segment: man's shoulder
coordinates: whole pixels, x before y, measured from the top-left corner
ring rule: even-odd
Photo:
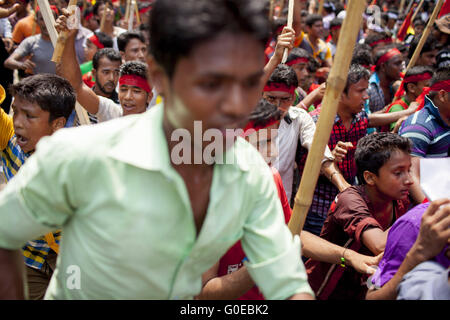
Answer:
[[[343,206],[346,207],[353,207],[357,204],[363,204],[367,206],[368,204],[368,199],[363,186],[351,186],[338,194],[336,198],[336,204],[341,207]]]

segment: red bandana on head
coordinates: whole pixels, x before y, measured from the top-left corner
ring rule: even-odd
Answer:
[[[379,58],[376,64],[376,66],[379,66],[384,63],[388,61],[394,57],[402,54],[401,53],[397,48],[393,48],[391,49]]]
[[[308,63],[309,61],[309,59],[308,58],[300,57],[287,62],[286,63],[287,66],[291,66],[302,63]]]
[[[269,83],[271,84],[266,84],[266,86],[264,88],[264,92],[277,91],[286,92],[292,95],[295,94],[295,87],[293,86],[290,87],[283,83]]]
[[[97,35],[93,34],[95,35],[92,35],[92,36],[88,38],[98,49],[103,49],[104,47],[104,46],[99,40],[97,36]]]
[[[136,75],[124,75],[119,78],[119,86],[122,85],[126,85],[139,87],[148,93],[152,92],[151,91],[151,89],[146,79]]]
[[[450,80],[445,80],[438,82],[434,84],[430,87],[430,91],[438,91],[443,90],[446,92],[450,92]]]

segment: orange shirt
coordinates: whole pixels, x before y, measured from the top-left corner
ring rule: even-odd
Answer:
[[[27,17],[20,19],[16,24],[13,30],[12,36],[12,40],[17,44],[21,42],[26,38],[32,35],[32,31],[34,22],[34,14],[30,13]],[[36,34],[40,34],[40,29],[38,25],[36,23]]]

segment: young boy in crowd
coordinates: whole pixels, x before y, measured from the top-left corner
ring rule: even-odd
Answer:
[[[26,78],[10,87],[11,94],[14,98],[13,106],[13,119],[0,108],[0,136],[1,162],[6,181],[11,180],[16,174],[27,159],[34,152],[36,145],[42,137],[53,134],[57,130],[64,127],[69,116],[74,109],[76,98],[75,93],[69,83],[64,79],[58,76],[49,74],[40,74]],[[59,247],[61,235],[58,231],[32,241],[27,242],[22,251],[26,266],[29,292],[29,298],[34,300],[43,298],[56,264],[56,257]]]
[[[119,36],[117,40],[118,48],[122,57],[124,63],[130,61],[140,61],[146,63],[147,48],[145,38],[141,32],[137,31],[128,31],[123,33]]]
[[[258,300],[264,299],[264,297],[255,285],[243,263],[246,258],[240,242],[236,242],[214,266],[203,275],[203,289],[196,299],[225,299]],[[278,131],[277,126],[281,118],[281,111],[277,107],[262,99],[255,110],[251,114],[243,135],[257,148],[269,166],[278,154],[276,140]],[[322,261],[339,265],[342,252],[346,249],[329,242],[306,231],[302,231],[301,236],[303,255]],[[370,266],[377,264],[377,258],[359,254],[352,250],[346,250],[347,266],[351,266],[358,272],[365,274],[375,271]],[[291,216],[291,209],[279,173],[275,168],[271,167],[279,198],[283,207],[284,219],[287,225]]]
[[[355,157],[358,176],[361,185],[350,187],[338,195],[331,206],[320,235],[324,239],[336,244],[356,251],[360,253],[378,255],[384,251],[387,237],[387,231],[394,222],[407,211],[409,203],[409,189],[413,182],[409,172],[411,165],[410,148],[411,144],[409,140],[392,133],[369,134],[358,142]],[[319,299],[364,299],[367,288],[363,277],[350,269],[312,260],[307,260],[306,265],[311,286]],[[344,262],[346,253],[344,250],[342,258]]]

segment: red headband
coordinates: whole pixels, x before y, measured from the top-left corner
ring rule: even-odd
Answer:
[[[104,47],[104,46],[99,40],[97,36],[97,35],[93,34],[95,35],[92,35],[92,36],[88,38],[98,49],[103,49]]]
[[[374,42],[369,44],[369,46],[373,48],[374,47],[378,44],[381,43],[392,43],[392,39],[388,38],[384,39],[378,40]]]
[[[288,62],[286,62],[287,67],[288,66],[291,66],[297,64],[304,63],[308,63],[309,61],[309,59],[308,58],[300,57],[301,58],[296,58]]]
[[[270,84],[266,84],[263,91],[265,92],[274,91],[278,91],[287,92],[293,95],[294,93],[295,95],[295,88],[294,86],[288,87],[286,84],[282,83],[272,83]]]
[[[443,90],[447,92],[450,92],[450,80],[445,80],[438,82],[432,85],[430,89],[430,91],[438,91]]]
[[[409,76],[404,78],[403,82],[406,83],[416,83],[422,81],[428,80],[432,78],[432,75],[428,72],[424,72],[426,73],[415,75]]]
[[[119,85],[126,85],[135,86],[140,88],[149,93],[151,92],[151,89],[146,79],[136,75],[124,75],[119,78]]]
[[[93,17],[93,13],[92,12],[90,13],[85,16],[85,20],[87,21],[91,19]]]
[[[333,26],[329,29],[332,30],[336,30],[341,29],[341,25],[336,25],[334,26]]]
[[[269,127],[281,121],[274,118],[264,125],[260,125],[256,126],[255,125],[253,121],[249,121],[245,127],[244,130],[243,135],[242,133],[241,137],[245,137],[249,135],[262,129],[268,128]]]
[[[376,64],[376,66],[380,66],[382,64],[386,62],[392,58],[398,55],[401,55],[401,53],[397,48],[393,48],[380,57]]]

